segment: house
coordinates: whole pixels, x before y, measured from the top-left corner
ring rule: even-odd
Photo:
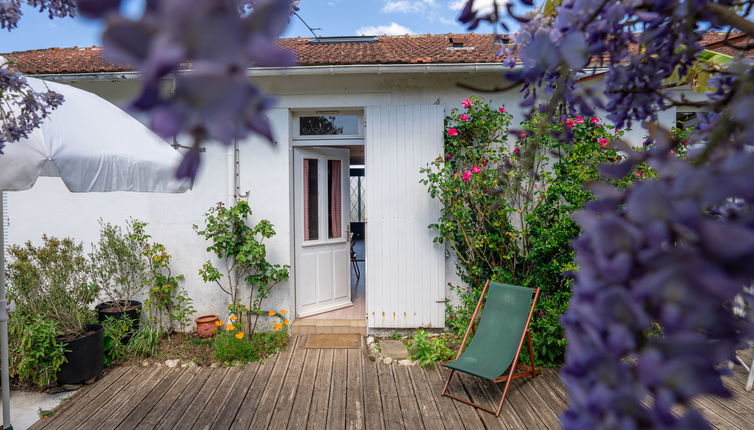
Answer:
[[[204,240],[194,232],[193,225],[202,225],[205,211],[218,202],[232,203],[236,198],[248,199],[256,220],[263,218],[272,221],[278,234],[267,243],[271,262],[291,265],[291,278],[275,287],[265,306],[271,309],[288,309],[299,326],[303,320],[316,327],[323,321],[343,318],[369,330],[444,327],[446,301],[452,298],[447,283],[457,283],[454,264],[427,226],[438,219],[440,205],[429,197],[418,171],[443,152],[443,121],[447,112],[473,93],[459,85],[489,90],[503,85],[497,46],[489,35],[438,35],[283,39],[282,44],[297,53],[298,65],[287,69],[254,68],[247,74],[279,102],[268,114],[277,140],[273,146],[256,136],[227,148],[217,144],[207,144],[202,167],[193,190],[183,195],[95,194],[72,195],[57,179],[42,178],[32,190],[7,194],[10,244],[37,239],[43,234],[72,237],[87,244],[97,241],[99,218],[119,224],[131,216],[149,222],[148,232],[174,255],[174,272],[185,274],[184,285],[199,313],[226,314],[225,296],[212,284],[205,284],[196,272],[209,257]],[[99,47],[36,50],[3,54],[20,72],[86,89],[120,105],[134,97],[139,90],[136,71],[103,61]],[[520,120],[517,89],[483,95],[495,105],[504,106]],[[350,229],[360,230],[357,248],[365,263],[351,263]],[[675,111],[663,112],[662,122],[673,123]],[[95,111],[80,124],[97,120]]]

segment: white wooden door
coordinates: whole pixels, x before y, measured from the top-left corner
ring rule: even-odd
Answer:
[[[295,244],[296,248],[295,269],[296,312],[298,317],[308,316],[346,307],[351,305],[350,284],[350,261],[349,150],[337,148],[294,148]]]
[[[420,183],[422,176],[419,170],[443,153],[443,107],[435,105],[394,106],[383,105],[368,107],[365,111],[366,126],[365,145],[366,175],[370,185],[365,197],[368,216],[366,227],[366,301],[369,328],[443,327],[445,311],[445,255],[443,246],[434,243],[435,232],[427,226],[438,221],[440,210],[439,202],[430,198],[425,186]]]

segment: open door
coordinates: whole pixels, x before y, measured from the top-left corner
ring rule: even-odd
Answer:
[[[349,150],[338,148],[294,148],[295,248],[295,271],[296,311],[297,317],[304,317],[351,306],[350,284],[349,163]]]

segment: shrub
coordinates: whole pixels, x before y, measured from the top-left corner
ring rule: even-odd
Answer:
[[[150,357],[156,354],[159,346],[160,338],[163,332],[157,328],[146,325],[140,327],[132,336],[127,346],[127,350],[130,355],[143,358]]]
[[[131,332],[133,323],[131,319],[126,317],[120,318],[115,318],[108,316],[102,324],[104,329],[104,345],[105,365],[108,366],[121,359],[127,357],[128,353],[126,339]]]
[[[86,323],[92,319],[92,312],[89,307],[97,295],[97,287],[91,282],[90,271],[90,264],[83,252],[83,245],[74,243],[69,237],[61,240],[44,235],[42,239],[42,245],[37,247],[28,242],[21,246],[9,246],[8,251],[10,258],[7,269],[10,298],[16,301],[18,307],[14,317],[25,316],[38,316],[54,323],[64,337],[74,338],[84,333]]]
[[[282,329],[272,332],[261,332],[250,338],[246,337],[242,331],[236,330],[224,330],[215,337],[214,344],[214,351],[216,359],[220,361],[236,361],[247,362],[256,361],[267,357],[284,349],[287,343],[288,334],[286,329]]]
[[[118,226],[100,220],[100,238],[97,244],[93,244],[93,249],[90,255],[92,266],[92,276],[99,289],[101,296],[113,303],[114,310],[121,311],[127,310],[129,301],[133,300],[146,286],[149,275],[149,263],[143,252],[142,246],[135,232],[135,226],[138,222],[134,220],[128,220],[125,230]]]
[[[186,328],[191,322],[191,317],[195,312],[192,300],[187,293],[179,284],[185,277],[181,274],[173,275],[170,265],[172,258],[163,244],[151,242],[151,236],[145,233],[146,223],[134,219],[131,223],[132,233],[132,238],[139,243],[144,257],[148,263],[149,274],[146,279],[147,291],[147,297],[144,303],[144,310],[149,313],[148,322],[173,333],[176,328],[181,332],[185,332]]]
[[[565,344],[557,317],[565,308],[551,304],[563,302],[561,293],[570,292],[572,280],[564,273],[576,269],[571,243],[581,232],[570,216],[595,197],[584,185],[601,178],[597,169],[599,165],[619,160],[619,156],[610,143],[623,133],[603,124],[599,118],[563,118],[562,123],[545,123],[537,116],[523,122],[514,134],[510,129],[512,117],[504,108],[494,109],[481,99],[473,97],[464,101],[462,110],[454,109],[446,119],[445,153],[423,170],[430,195],[442,202],[441,216],[437,223],[430,226],[438,231],[437,242],[444,243],[457,257],[457,272],[467,287],[455,287],[461,302],[458,306],[449,305],[446,324],[458,334],[463,334],[487,278],[499,282],[542,289],[541,301],[548,304],[550,320],[541,326],[553,326],[548,333],[532,332],[542,363],[561,365]],[[571,141],[565,145],[551,136],[565,133],[571,134]],[[623,188],[629,179],[614,184]],[[633,177],[641,176],[644,166]],[[511,133],[515,140],[507,142]],[[554,335],[557,339],[544,339]]]
[[[28,381],[40,387],[45,387],[56,381],[58,371],[65,362],[65,350],[62,344],[57,341],[57,337],[61,334],[57,323],[43,316],[35,316],[27,319],[23,314],[15,314],[9,321],[10,351],[10,374],[17,377],[21,382]]]
[[[446,345],[447,340],[446,336],[430,336],[423,330],[419,328],[408,343],[408,348],[411,360],[417,360],[421,366],[427,366],[439,361],[447,361],[455,358],[455,352]]]

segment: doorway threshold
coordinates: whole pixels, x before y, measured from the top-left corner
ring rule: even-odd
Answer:
[[[291,335],[327,334],[358,334],[366,337],[367,329],[366,319],[314,319],[310,318],[300,318],[295,320],[292,325],[291,330]]]

